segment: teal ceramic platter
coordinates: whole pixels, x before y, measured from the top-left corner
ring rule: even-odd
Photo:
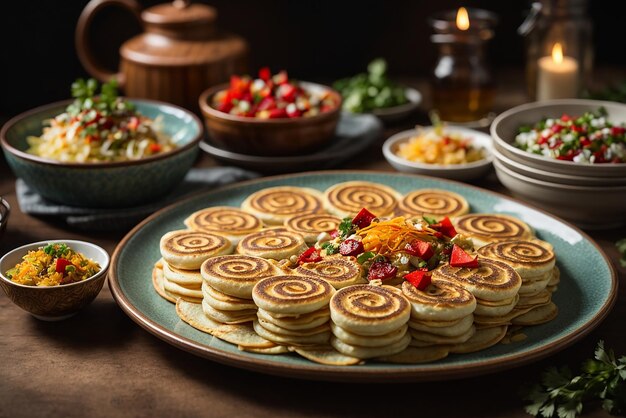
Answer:
[[[605,318],[615,301],[617,293],[617,278],[609,260],[592,240],[577,228],[548,214],[501,195],[457,182],[413,175],[352,171],[331,171],[263,178],[218,189],[172,205],[154,214],[136,227],[121,241],[113,256],[109,278],[110,288],[118,304],[133,320],[154,335],[179,348],[221,363],[272,374],[311,379],[353,381],[417,381],[450,379],[493,372],[522,365],[550,355],[572,344],[592,330]],[[151,273],[153,265],[160,257],[159,242],[162,235],[171,230],[184,228],[183,220],[191,213],[205,207],[221,205],[238,206],[248,195],[263,188],[284,185],[310,187],[321,190],[337,183],[352,180],[363,180],[386,184],[403,193],[420,188],[439,188],[454,191],[464,196],[470,204],[472,212],[512,214],[531,225],[538,237],[554,245],[558,266],[561,271],[561,281],[553,300],[559,308],[559,317],[546,324],[525,328],[524,333],[529,337],[520,342],[501,344],[476,353],[451,355],[443,360],[425,364],[391,364],[372,362],[357,366],[323,366],[304,359],[295,354],[268,355],[242,352],[233,345],[196,330],[180,320],[176,314],[174,305],[161,298],[152,287]]]

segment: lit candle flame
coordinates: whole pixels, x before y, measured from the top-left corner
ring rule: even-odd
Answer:
[[[460,7],[457,13],[456,20],[456,24],[458,29],[464,31],[469,29],[470,25],[469,16],[467,11],[465,7]]]
[[[559,64],[563,62],[563,52],[561,44],[557,42],[557,43],[554,44],[552,51],[552,58],[555,63]]]

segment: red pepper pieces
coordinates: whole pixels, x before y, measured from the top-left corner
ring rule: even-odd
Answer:
[[[363,252],[364,248],[362,242],[352,239],[348,239],[340,244],[339,251],[341,255],[346,256],[355,256]]]
[[[352,221],[352,224],[356,225],[359,228],[364,228],[370,225],[372,221],[377,216],[369,212],[366,208],[362,208],[356,216]]]
[[[452,267],[456,267],[477,268],[479,265],[477,256],[473,257],[470,255],[458,245],[454,244],[450,258],[450,264]]]
[[[410,243],[406,244],[405,248],[405,252],[411,255],[416,256],[420,258],[425,261],[427,261],[434,255],[434,251],[431,244],[425,241],[415,240]]]
[[[432,277],[430,271],[421,270],[416,270],[412,272],[405,275],[404,278],[406,280],[419,290],[424,290],[430,285],[432,281]]]
[[[259,70],[259,78],[265,81],[268,81],[271,77],[271,72],[269,68],[268,67],[264,67]]]
[[[312,262],[317,262],[322,260],[322,258],[320,254],[320,251],[314,247],[310,247],[310,248],[303,252],[298,258],[298,264],[302,264]]]
[[[446,215],[439,223],[431,225],[430,227],[435,230],[450,238],[452,238],[457,235],[457,233],[450,219]]]
[[[55,271],[58,273],[65,273],[66,267],[73,264],[68,260],[63,258],[58,258],[56,261],[55,267]]]
[[[395,277],[398,269],[389,262],[379,261],[372,264],[369,270],[367,279],[370,281],[375,280],[379,280],[383,281]]]

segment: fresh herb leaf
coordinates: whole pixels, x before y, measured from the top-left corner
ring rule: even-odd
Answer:
[[[109,114],[121,111],[130,111],[134,110],[134,106],[130,103],[118,97],[118,82],[114,79],[101,85],[99,96],[97,93],[99,85],[95,79],[78,79],[71,85],[71,91],[75,101],[65,109],[71,116],[75,116],[85,110],[96,109],[103,114]]]
[[[362,264],[368,260],[369,260],[377,255],[373,252],[369,251],[370,252],[365,252],[357,256],[357,262],[360,264]]]
[[[581,366],[581,375],[573,376],[568,368],[564,367],[560,369],[550,368],[544,372],[541,385],[534,385],[524,399],[528,402],[525,408],[526,412],[537,417],[551,418],[557,416],[561,418],[574,418],[582,413],[584,401],[601,400],[603,408],[611,414],[626,414],[626,357],[622,356],[618,360],[612,350],[606,350],[603,341],[599,341],[594,354],[594,359],[589,359]]]
[[[423,220],[427,222],[430,226],[431,225],[438,223],[439,222],[435,219],[431,217],[423,216]]]
[[[320,245],[321,249],[325,250],[327,255],[329,255],[336,254],[339,250],[339,246],[334,245],[333,243],[329,241],[330,242],[325,242]]]
[[[341,238],[345,238],[349,236],[356,228],[352,223],[352,218],[346,217],[341,222],[338,227],[338,229]]]

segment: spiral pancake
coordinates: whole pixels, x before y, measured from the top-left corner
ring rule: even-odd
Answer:
[[[197,270],[184,270],[176,268],[171,266],[167,263],[163,262],[162,266],[165,279],[172,283],[176,283],[182,286],[199,288],[202,283],[202,278],[200,272]]]
[[[489,244],[480,248],[478,252],[481,256],[502,261],[514,268],[523,279],[538,276],[546,273],[552,270],[555,264],[555,253],[544,246],[532,241],[501,241]]]
[[[514,217],[501,214],[466,214],[458,217],[454,219],[455,228],[458,233],[473,239],[475,246],[480,247],[492,242],[518,240],[527,240],[531,239],[533,235],[532,231],[528,225],[522,221]]]
[[[411,308],[407,299],[403,296],[383,288],[367,285],[354,285],[338,290],[331,300],[330,305],[331,318],[335,324],[350,332],[361,335],[381,335],[389,333],[407,323],[411,313]],[[346,353],[335,347],[338,351]]]
[[[525,296],[533,296],[539,293],[545,289],[552,280],[554,273],[554,267],[552,270],[545,273],[539,276],[528,278],[530,279],[523,279],[521,287],[519,291],[520,295]]]
[[[261,230],[263,226],[262,222],[257,217],[238,208],[222,206],[201,209],[192,214],[184,220],[184,224],[191,229],[206,232],[216,232],[226,236],[235,244],[245,235]]]
[[[309,276],[317,276],[329,282],[336,290],[351,285],[363,283],[367,283],[363,276],[363,270],[361,266],[357,261],[355,257],[336,255],[324,259],[318,262],[312,263],[305,263],[297,267],[295,271],[298,275]]]
[[[508,299],[504,299],[496,302],[492,301],[487,301],[478,299],[475,314],[482,316],[499,317],[503,315],[506,315],[510,312],[515,308],[517,304],[519,299],[519,295],[515,295],[514,297]]]
[[[549,302],[549,303],[535,308],[522,315],[518,316],[512,320],[512,323],[516,325],[521,325],[525,326],[536,325],[548,322],[555,318],[558,314],[558,308],[553,302]]]
[[[469,353],[479,351],[485,349],[494,345],[501,341],[505,336],[508,328],[505,324],[504,326],[500,326],[481,329],[477,329],[476,333],[468,340],[463,343],[455,344],[450,346],[450,353]]]
[[[407,298],[411,305],[411,317],[420,320],[428,320],[449,321],[459,319],[469,315],[476,309],[476,300],[472,293],[461,286],[448,281],[437,280],[433,280],[429,286],[424,290],[419,290],[414,286],[406,281],[402,285],[402,293]]]
[[[252,290],[255,284],[263,278],[271,276],[280,273],[280,270],[272,263],[262,258],[236,254],[214,257],[210,258],[202,264],[200,272],[204,280],[212,287],[228,295],[248,299],[252,299]]]
[[[257,307],[251,299],[245,299],[236,297],[223,293],[204,282],[201,288],[203,298],[209,305],[218,310],[235,311],[247,310],[252,309],[256,311]]]
[[[256,319],[253,323],[254,331],[260,336],[270,341],[281,344],[298,345],[318,345],[327,344],[331,334],[329,329],[322,332],[310,335],[296,336],[278,334],[263,327]]]
[[[284,228],[269,228],[246,236],[241,240],[237,246],[237,253],[246,255],[278,260],[288,259],[291,255],[297,255],[308,249],[302,236],[297,233],[289,231]]]
[[[383,335],[377,336],[362,336],[346,330],[331,322],[331,329],[333,334],[340,340],[348,344],[364,347],[383,347],[397,342],[403,339],[406,333],[408,328],[406,324],[395,330]]]
[[[297,187],[280,186],[260,190],[254,193],[244,200],[241,206],[242,209],[251,213],[263,220],[267,225],[280,225],[284,224],[285,220],[298,214],[318,212],[323,212],[322,193],[314,189]]]
[[[520,288],[522,281],[518,273],[511,267],[501,261],[486,259],[479,259],[479,267],[474,269],[462,267],[453,267],[448,264],[443,265],[433,271],[433,279],[450,281],[463,287],[470,291],[477,299],[483,299],[489,301],[497,301],[514,297]]]
[[[448,336],[433,334],[429,332],[419,331],[412,328],[409,329],[409,333],[414,340],[413,345],[416,346],[423,346],[445,344],[455,344],[462,343],[470,339],[476,331],[476,327],[474,325],[470,325],[470,327],[464,332],[458,335]]]
[[[325,232],[329,233],[337,229],[342,219],[332,215],[316,213],[306,213],[304,214],[296,215],[286,220],[284,226],[289,230],[301,234],[304,238],[306,243],[310,245],[314,244],[317,240],[319,235]]]
[[[256,284],[253,290],[252,295],[253,299],[257,306],[267,311],[276,313],[301,314],[312,312],[327,306],[331,298],[335,292],[334,288],[325,280],[315,277],[293,276],[275,276],[263,279]]]
[[[252,309],[235,311],[228,311],[215,309],[207,303],[206,298],[202,302],[202,308],[204,312],[210,319],[223,324],[240,324],[252,321],[256,319],[256,310]]]
[[[282,328],[295,331],[304,330],[315,328],[328,322],[330,318],[330,314],[329,310],[325,309],[318,310],[307,314],[287,316],[282,314],[278,316],[262,309],[258,309],[257,313],[258,319],[268,321]]]
[[[368,347],[350,344],[343,341],[336,337],[331,337],[330,342],[335,349],[341,353],[355,358],[365,359],[383,356],[387,356],[399,353],[406,349],[411,341],[411,337],[407,332],[402,338],[395,343],[380,347]]]
[[[189,270],[194,270],[199,269],[202,263],[210,257],[225,254],[232,252],[232,246],[229,240],[223,236],[216,234],[197,231],[181,230],[167,232],[160,240],[160,249],[162,257],[169,265],[180,269]]]
[[[473,325],[474,319],[471,313],[460,320],[453,325],[446,327],[434,327],[430,326],[425,323],[412,319],[408,321],[408,326],[415,331],[427,332],[431,334],[447,337],[453,337],[462,335],[468,331],[471,327]]]
[[[276,334],[288,337],[289,336],[308,336],[328,332],[330,329],[328,321],[316,327],[312,327],[299,330],[292,330],[280,327],[281,326],[276,325],[273,321],[260,318],[257,319],[260,325],[267,330]]]
[[[169,281],[164,277],[163,283],[163,287],[165,291],[172,295],[176,296],[176,299],[181,298],[194,302],[202,300],[203,295],[199,287],[193,288],[186,287]]]
[[[401,196],[398,192],[386,186],[375,183],[359,181],[350,181],[335,185],[326,190],[324,204],[327,211],[342,218],[354,216],[363,208],[365,208],[377,216],[380,217],[391,215],[397,207],[397,203]]]
[[[456,193],[445,190],[437,189],[420,189],[409,193],[400,200],[397,211],[400,216],[410,217],[419,216],[426,216],[438,219],[448,216],[450,218],[466,214],[469,210],[469,205],[466,199],[462,196]]]

